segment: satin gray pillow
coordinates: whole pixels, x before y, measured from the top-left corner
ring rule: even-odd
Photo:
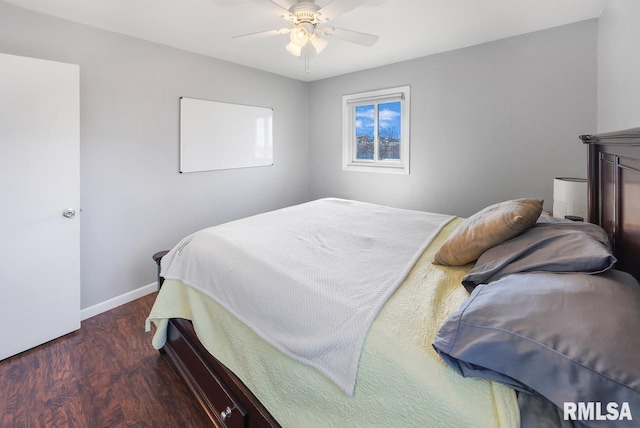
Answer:
[[[580,272],[593,274],[603,272],[613,267],[616,261],[612,253],[606,232],[600,227],[591,223],[573,222],[552,222],[550,223],[538,223],[521,234],[486,251],[481,255],[473,269],[463,278],[462,283],[470,293],[477,284],[489,283],[509,274],[527,272],[548,272],[563,273]]]
[[[565,402],[628,403],[635,419],[640,417],[640,293],[640,285],[631,275],[613,269],[597,275],[540,273],[513,274],[491,283],[477,286],[469,299],[441,327],[433,344],[434,348],[447,363],[465,377],[480,377],[500,381],[524,392],[537,392],[562,409]]]

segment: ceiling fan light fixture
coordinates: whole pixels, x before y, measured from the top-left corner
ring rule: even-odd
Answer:
[[[302,46],[297,45],[292,42],[291,42],[285,46],[286,50],[291,54],[298,57],[301,55],[302,51]]]
[[[314,48],[317,54],[319,54],[325,49],[329,42],[325,39],[320,37],[316,34],[312,34],[310,38],[309,39],[310,42]]]
[[[309,38],[309,33],[305,28],[301,27],[297,27],[290,32],[290,42],[295,45],[299,47],[303,47],[308,42]]]
[[[284,12],[281,16],[290,23],[291,27],[252,33],[233,37],[238,38],[254,39],[268,36],[289,34],[289,43],[284,47],[290,54],[299,58],[304,56],[305,62],[305,70],[309,73],[309,58],[314,54],[321,54],[332,38],[342,40],[367,47],[371,46],[377,41],[378,37],[374,35],[326,25],[327,21],[331,21],[337,16],[363,5],[368,0],[323,0],[324,6],[319,5],[316,0],[259,0],[272,5],[276,5]]]

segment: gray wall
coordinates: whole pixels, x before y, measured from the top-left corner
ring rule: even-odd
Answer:
[[[640,70],[640,56],[638,52],[640,37],[640,27],[636,21],[640,14],[640,2],[636,0],[615,0],[608,3],[599,20],[599,64],[598,103],[598,132],[604,132],[613,131],[640,126]]]
[[[308,197],[308,150],[307,133],[308,84],[221,61],[35,13],[0,2],[0,52],[79,64],[81,77],[81,270],[83,309],[155,281],[155,267],[150,257],[156,251],[169,248],[185,235],[203,227],[276,208],[306,201]],[[274,107],[274,166],[187,174],[179,174],[179,96]]]
[[[522,196],[545,197],[547,210],[551,208],[553,176],[585,176],[586,154],[576,135],[596,131],[597,21],[589,21],[360,72],[308,84],[194,54],[27,11],[0,1],[0,52],[80,64],[81,76],[81,102],[82,308],[86,308],[154,281],[153,252],[173,246],[181,237],[203,227],[324,196],[338,196],[391,205],[466,216],[492,202]],[[274,166],[188,174],[178,174],[179,96],[274,107]],[[411,176],[345,172],[341,170],[341,95],[405,84],[412,85]]]
[[[554,176],[571,176],[586,177],[586,152],[577,135],[597,131],[597,19],[574,24],[315,82],[310,83],[310,198],[336,196],[396,206],[467,216],[490,203],[517,197],[541,197],[545,199],[545,208],[551,211],[553,193],[552,184]],[[402,85],[411,84],[411,174],[407,176],[341,171],[341,96],[345,94]]]

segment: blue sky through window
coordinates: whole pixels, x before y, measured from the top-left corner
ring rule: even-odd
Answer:
[[[375,125],[375,109],[374,105],[363,105],[361,106],[356,106],[355,111],[356,117],[355,126],[357,146],[356,149],[356,159],[365,160],[373,160],[374,156],[374,147],[375,135],[374,131]]]
[[[356,106],[356,136],[359,137],[366,135],[372,142],[374,138],[374,122],[375,116],[374,109],[374,105],[366,105],[362,106]]]
[[[378,133],[380,138],[388,138],[392,141],[399,141],[401,136],[400,134],[401,126],[401,103],[397,101],[395,102],[383,103],[379,104],[378,121],[378,126],[379,128]]]

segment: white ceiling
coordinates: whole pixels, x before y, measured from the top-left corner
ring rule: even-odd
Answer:
[[[288,53],[284,48],[288,41],[288,35],[280,35],[254,40],[232,39],[232,36],[285,27],[290,25],[281,18],[282,9],[263,0],[4,0],[15,5],[69,20],[221,59],[305,81],[311,81],[441,52],[598,17],[607,0],[367,0],[365,4],[332,20],[331,24],[339,27],[378,35],[379,39],[375,45],[369,48],[333,39],[322,54],[310,60],[310,72],[306,74],[304,62]],[[331,0],[317,0],[318,5],[327,5]]]

